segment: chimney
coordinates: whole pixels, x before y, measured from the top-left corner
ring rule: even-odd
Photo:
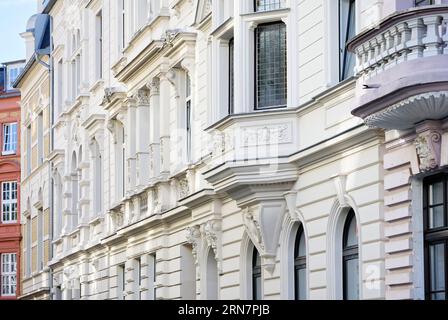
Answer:
[[[24,39],[26,48],[26,61],[30,61],[29,60],[33,55],[35,51],[35,43],[34,32],[30,31],[27,31],[20,34],[20,36]]]

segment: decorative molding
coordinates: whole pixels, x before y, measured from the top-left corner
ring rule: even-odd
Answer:
[[[440,166],[441,154],[441,146],[442,138],[441,123],[433,121],[426,121],[417,128],[417,137],[414,142],[419,162],[419,167],[422,172],[424,172],[436,169]]]
[[[346,200],[346,189],[347,175],[343,174],[338,174],[340,175],[335,175],[331,177],[333,180],[335,187],[339,204],[343,207],[347,205]]]
[[[201,239],[201,235],[200,226],[198,225],[194,225],[196,226],[187,227],[186,232],[187,230],[187,240],[192,246],[192,252],[196,266],[199,266],[199,263],[198,254],[200,246]]]

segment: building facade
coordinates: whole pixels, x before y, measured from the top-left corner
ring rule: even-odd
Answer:
[[[27,67],[16,83],[22,93],[22,158],[23,163],[21,207],[24,237],[23,299],[129,299],[447,299],[447,180],[443,169],[448,163],[446,140],[447,41],[448,1],[381,0],[371,1],[339,0],[217,0],[70,0],[49,1],[41,3],[41,14],[31,19],[24,37],[30,50]],[[51,54],[33,54],[36,31],[45,15],[51,16]]]
[[[19,133],[20,123],[20,91],[13,89],[12,85],[23,68],[24,61],[15,61],[6,63],[0,65],[0,119],[2,147],[0,157],[0,183],[1,193],[0,204],[1,208],[0,231],[0,300],[5,300],[16,299],[20,294],[19,286],[20,282],[21,251],[20,200],[20,145],[19,141],[20,137]]]

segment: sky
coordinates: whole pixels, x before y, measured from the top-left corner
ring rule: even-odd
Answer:
[[[36,13],[37,7],[37,0],[0,0],[0,63],[3,62],[25,59],[25,45],[23,40],[19,34],[25,31],[27,21],[32,15]]]

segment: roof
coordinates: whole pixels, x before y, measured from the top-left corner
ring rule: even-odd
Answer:
[[[32,56],[29,60],[25,66],[23,70],[17,78],[12,87],[15,88],[17,88],[19,84],[20,84],[24,77],[36,62],[36,58],[35,55],[32,55]]]

